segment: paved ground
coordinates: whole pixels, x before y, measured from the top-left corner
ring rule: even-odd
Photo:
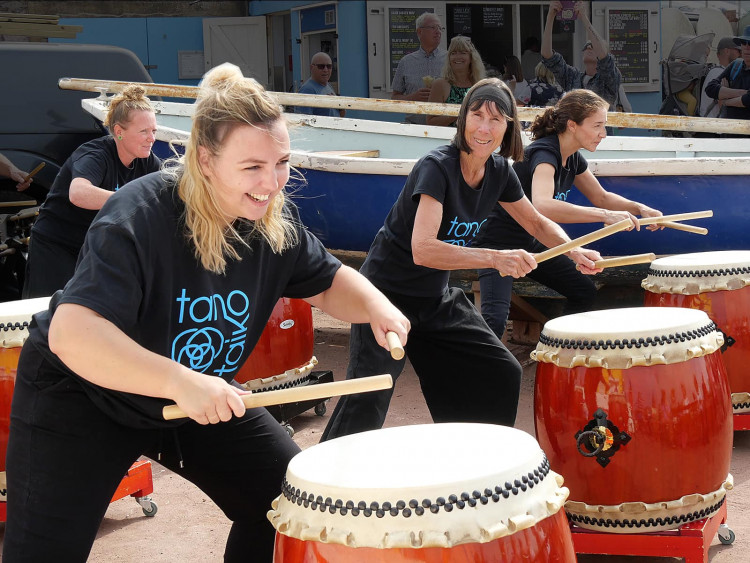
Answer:
[[[111,504],[100,530],[90,558],[94,563],[137,562],[164,562],[185,561],[207,563],[221,560],[229,524],[221,512],[195,487],[155,463],[153,469],[155,488],[153,497],[158,504],[158,514],[153,518],[146,518],[137,504],[130,497]],[[732,546],[723,546],[715,538],[709,552],[709,562],[714,563],[739,563],[749,560],[750,538],[750,432],[736,433],[732,466],[736,488],[728,494],[729,524],[738,537]],[[323,315],[315,314],[315,353],[319,361],[319,369],[333,369],[336,379],[344,378],[347,359],[348,326]],[[431,422],[412,369],[407,363],[407,369],[398,381],[386,426],[393,426]],[[297,442],[303,449],[317,443],[329,416],[318,417],[311,410],[292,420]],[[530,362],[524,370],[523,385],[517,427],[533,434],[532,398],[535,364]],[[665,563],[682,561],[674,558],[636,557],[590,555],[578,557],[582,563]],[[76,518],[76,495],[85,495],[87,491],[70,491],[70,518]],[[513,347],[519,358],[528,358],[529,347]],[[333,399],[328,405],[328,413],[333,412]],[[5,527],[0,523],[0,540]],[[248,561],[253,561],[252,554],[248,554]]]

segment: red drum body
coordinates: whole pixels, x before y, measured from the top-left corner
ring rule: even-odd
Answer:
[[[704,311],[724,334],[726,346],[722,348],[722,357],[726,367],[732,396],[733,412],[738,413],[750,412],[750,251],[724,251],[679,255],[656,259],[650,266],[647,278],[641,283],[645,290],[645,305],[657,307],[683,307]]]
[[[260,338],[244,365],[239,370],[235,380],[251,390],[264,391],[285,388],[305,383],[310,372],[318,361],[313,357],[314,337],[311,305],[300,299],[283,298],[278,301]]]
[[[459,423],[406,426],[366,432],[321,443],[298,454],[290,462],[280,495],[267,515],[277,530],[274,562],[340,563],[365,561],[374,563],[453,562],[572,562],[576,560],[569,525],[561,508],[567,495],[560,476],[550,471],[546,457],[532,436],[515,429],[492,425]]]
[[[672,308],[640,308],[588,312],[554,319],[546,324],[532,357],[538,361],[535,386],[535,424],[538,443],[549,455],[552,470],[563,475],[571,494],[565,508],[572,522],[581,527],[616,533],[639,533],[676,528],[685,523],[710,516],[720,508],[733,481],[729,473],[733,433],[728,381],[719,350],[724,340],[712,321],[701,311]]]
[[[8,442],[11,406],[19,357],[22,346],[28,336],[28,326],[31,321],[32,315],[47,308],[49,303],[49,297],[40,298],[0,303],[0,502],[5,502],[5,461]]]

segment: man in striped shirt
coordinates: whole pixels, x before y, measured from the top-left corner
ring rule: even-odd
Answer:
[[[416,19],[416,31],[420,44],[420,49],[404,56],[399,62],[392,84],[392,100],[428,101],[432,79],[441,77],[446,55],[446,51],[440,47],[443,28],[439,19],[434,13],[425,12]],[[424,115],[411,115],[406,115],[406,122],[423,124],[427,121]]]

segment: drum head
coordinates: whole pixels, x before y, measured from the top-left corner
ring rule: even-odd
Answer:
[[[33,315],[48,308],[51,297],[42,297],[38,298],[21,300],[0,303],[0,345],[6,348],[21,347],[28,337],[28,327]]]
[[[406,426],[366,432],[321,443],[298,454],[290,462],[280,496],[274,502],[269,518],[280,533],[303,540],[341,544],[353,547],[398,548],[447,547],[464,543],[484,543],[529,527],[558,511],[567,497],[567,489],[561,488],[562,479],[551,471],[546,457],[532,436],[519,430],[496,425],[456,423]]]
[[[741,289],[750,283],[750,251],[718,251],[677,255],[657,259],[651,263],[647,277],[642,283],[643,288],[653,293],[664,293],[694,295],[706,292]]]
[[[547,322],[543,328],[539,343],[531,355],[536,361],[549,363],[568,368],[580,366],[625,369],[636,366],[677,363],[715,352],[724,344],[723,335],[704,312],[699,310],[667,307],[640,307],[594,311],[558,317]]]

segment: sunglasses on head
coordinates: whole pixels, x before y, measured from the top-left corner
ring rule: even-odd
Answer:
[[[740,45],[744,45],[745,46],[750,45],[750,40],[739,40]]]
[[[330,69],[332,69],[333,65],[331,64],[314,64],[319,70]]]

